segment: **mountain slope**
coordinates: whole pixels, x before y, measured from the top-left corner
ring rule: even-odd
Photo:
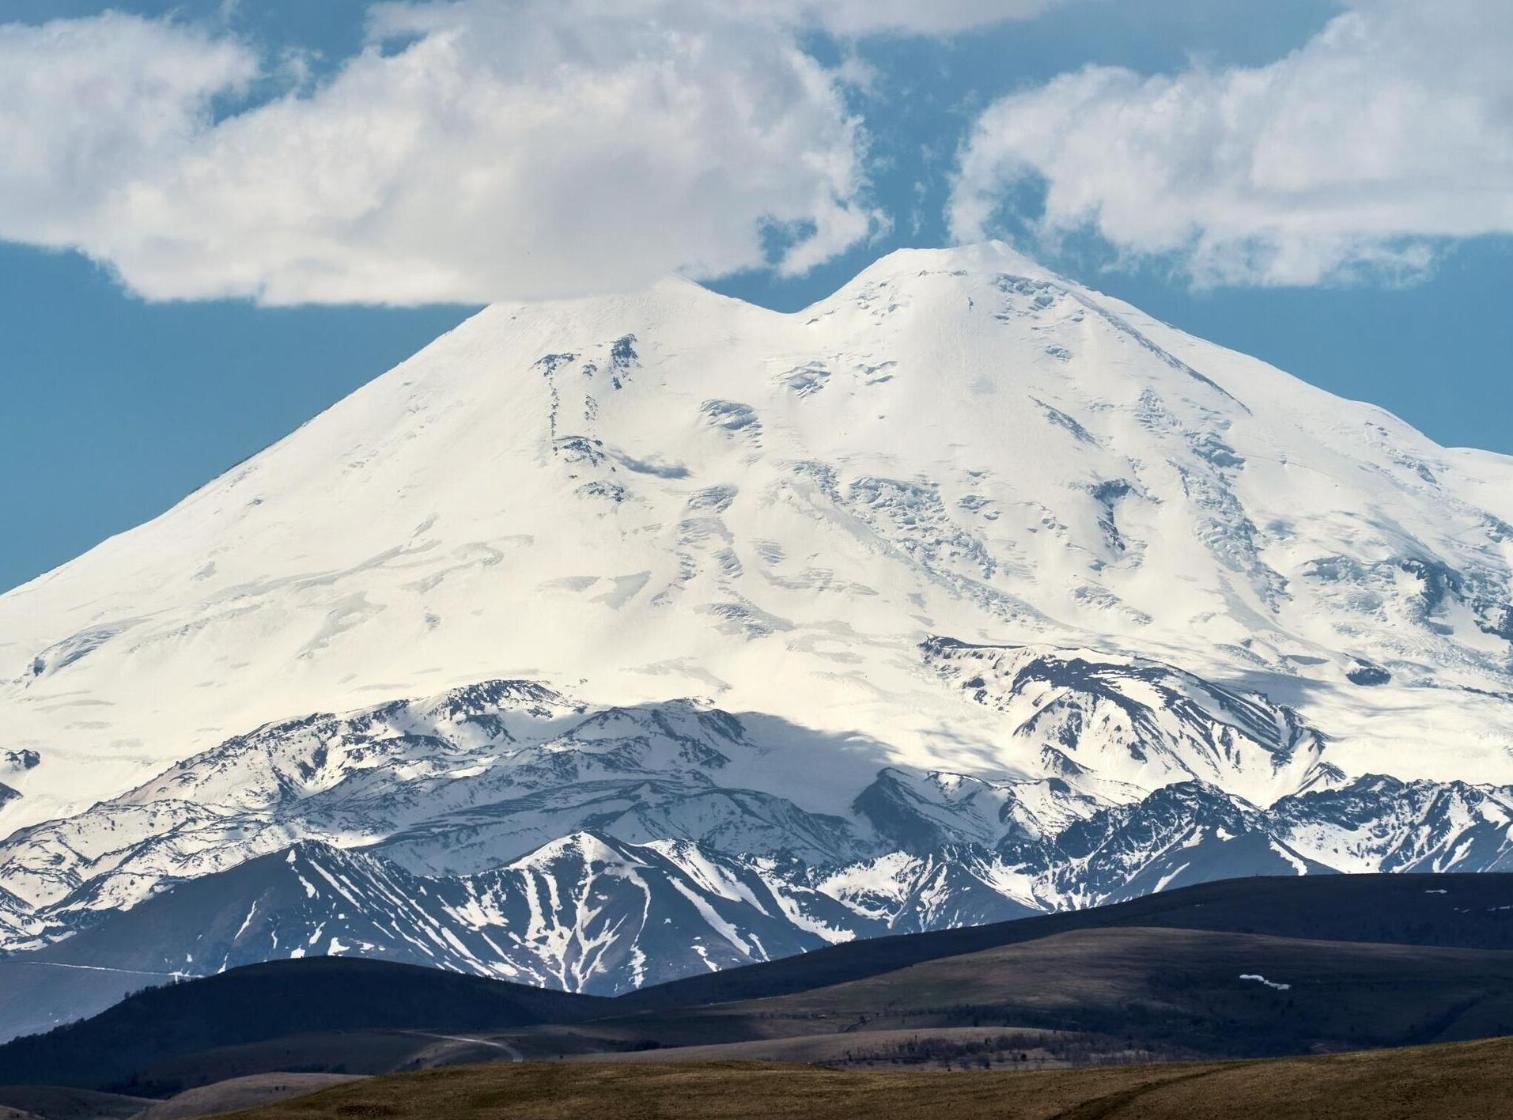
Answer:
[[[111,1085],[169,1055],[311,1032],[392,1027],[459,1031],[518,1027],[547,1022],[571,1022],[603,1011],[605,1002],[431,969],[421,969],[373,961],[322,959],[247,967],[191,983],[144,990],[88,1021],[63,1027],[50,1034],[17,1040],[0,1050],[0,1083],[72,1084],[96,1087]]]
[[[861,980],[748,1003],[721,1004],[704,1010],[712,1031],[747,1014],[769,1023],[789,1018],[925,1028],[987,1022],[1043,1030],[1090,1032],[1138,1040],[1156,1051],[1237,1057],[1448,1041],[1506,1033],[1513,1028],[1513,956],[1505,952],[1343,943],[1204,931],[1126,927],[1074,931],[932,961]]]
[[[1126,928],[1164,928],[1267,935],[1285,939],[1466,948],[1504,952],[1513,949],[1513,876],[1502,874],[1452,875],[1427,874],[1235,879],[1190,886],[1101,907],[987,925],[873,939],[834,946],[795,957],[714,974],[696,975],[629,994],[617,1001],[617,1008],[634,1012],[762,999],[844,984],[951,957],[957,957],[1070,932]]]
[[[126,912],[97,912],[94,921],[52,947],[0,960],[0,1038],[43,1030],[98,1012],[133,989],[274,960],[349,955],[487,976],[541,989],[608,995],[689,974],[786,956],[887,928],[759,860],[735,860],[682,841],[630,846],[593,833],[566,836],[505,867],[464,878],[421,878],[379,857],[309,842],[188,881]]]
[[[75,964],[169,973],[341,946],[555,986],[604,992],[888,932],[937,929],[1118,900],[1220,877],[1382,870],[1498,870],[1513,863],[1513,459],[1444,449],[1374,407],[1340,401],[1263,364],[1194,339],[993,245],[892,254],[804,313],[774,314],[677,281],[625,296],[492,307],[161,516],[0,599],[0,952],[48,954],[203,879],[199,948],[172,938],[156,959]],[[294,850],[360,898],[343,920],[341,890],[260,860]],[[266,896],[281,916],[265,926],[249,910]]]
[[[823,732],[862,732],[900,762],[968,771],[1036,772],[1037,760],[1014,749],[1012,717],[945,688],[920,665],[915,646],[928,635],[1139,654],[1262,691],[1299,711],[1326,736],[1331,764],[1413,778],[1508,782],[1513,465],[1501,457],[1445,451],[1376,408],[1342,402],[1259,363],[1194,340],[994,246],[895,253],[807,312],[781,316],[674,282],[639,295],[491,308],[158,519],[0,598],[1,704],[13,750],[36,750],[40,763],[4,779],[23,794],[0,811],[12,827],[81,808],[243,729],[294,712],[358,708],[374,693],[417,696],[485,678],[526,676],[620,705],[714,693],[727,710],[765,712]],[[1153,785],[1162,767],[1135,768]]]
[[[864,936],[967,925],[1108,902],[1224,877],[1380,870],[1497,871],[1513,860],[1513,788],[1346,777],[1319,762],[1307,763],[1305,789],[1263,808],[1194,777],[1146,790],[1099,776],[1074,757],[1264,760],[1252,773],[1275,773],[1268,744],[1318,741],[1294,714],[1156,663],[932,642],[970,660],[974,691],[990,694],[978,665],[1014,660],[1016,676],[991,693],[1007,707],[1030,705],[1023,733],[1053,776],[1006,780],[885,765],[853,787],[845,815],[812,814],[775,791],[848,746],[771,718],[740,717],[691,701],[596,710],[531,682],[492,681],[432,697],[273,723],[178,764],[145,785],[75,816],[22,829],[0,845],[0,885],[11,925],[2,938],[19,963],[49,961],[122,970],[119,984],[309,953],[348,951],[605,994],[698,971],[760,961]],[[1150,688],[1152,680],[1208,698],[1212,713]],[[15,995],[15,1010],[39,1014],[59,1001]],[[1112,708],[1069,736],[1069,719]],[[1059,678],[1054,703],[1035,704],[1049,678]]]

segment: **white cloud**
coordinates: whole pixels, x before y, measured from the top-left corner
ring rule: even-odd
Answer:
[[[1198,283],[1312,284],[1363,273],[1413,275],[1429,267],[1437,240],[1513,232],[1513,7],[1504,0],[1358,0],[1305,46],[1265,68],[1212,70],[1195,67],[1174,76],[1144,77],[1123,69],[1092,67],[996,102],[982,115],[963,150],[950,216],[957,238],[981,238],[1008,189],[1027,180],[1043,180],[1047,192],[1038,232],[1048,239],[1088,226],[1131,255],[1177,253]]]
[[[213,40],[197,32],[109,13],[94,19],[56,22],[36,27],[0,23],[0,203],[0,235],[47,244],[68,243],[104,204],[114,184],[132,176],[148,174],[183,151],[206,126],[212,97],[241,89],[258,71],[255,55],[234,42]]]
[[[933,35],[954,33],[994,23],[1035,17],[1061,0],[897,0],[781,0],[797,17],[811,21],[838,35],[849,36],[889,33]],[[774,7],[780,0],[750,0],[751,3]]]
[[[129,287],[150,299],[248,297],[269,303],[481,301],[562,295],[635,286],[673,271],[704,278],[758,266],[799,273],[858,243],[886,223],[866,203],[865,136],[842,94],[866,70],[852,57],[829,70],[799,48],[799,34],[816,28],[847,39],[874,34],[946,33],[1037,13],[1050,0],[619,0],[419,0],[372,7],[370,47],[313,87],[297,58],[261,57],[247,45],[179,23],[115,14],[34,26],[0,23],[0,238],[81,251],[111,267]],[[282,85],[283,95],[248,104],[245,93]],[[772,261],[773,230],[792,242]]]
[[[484,301],[629,288],[674,271],[704,278],[768,264],[788,273],[803,271],[861,241],[884,223],[866,202],[865,137],[842,94],[859,70],[853,58],[829,70],[799,48],[797,37],[807,27],[850,38],[875,33],[947,32],[1036,12],[1049,0],[945,0],[928,7],[896,0],[426,0],[374,6],[370,47],[314,88],[289,59],[261,58],[246,45],[178,23],[114,14],[37,26],[0,24],[0,238],[81,251],[113,268],[127,286],[150,299],[248,297],[270,303]],[[239,99],[248,89],[282,82],[284,94],[253,105]],[[773,230],[785,231],[791,243],[772,261]]]
[[[459,4],[386,5],[374,11],[375,42],[320,86],[212,120],[212,99],[241,90],[257,73],[256,59],[246,48],[181,26],[118,15],[0,29],[0,238],[80,249],[113,267],[129,287],[150,298],[252,297],[267,302],[484,300],[555,295],[632,286],[673,271],[706,276],[764,264],[764,228],[803,231],[779,266],[800,269],[866,237],[873,218],[865,203],[861,129],[845,107],[837,76],[798,49],[790,26],[691,0],[477,0]]]

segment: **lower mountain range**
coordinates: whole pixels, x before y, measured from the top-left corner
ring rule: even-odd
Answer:
[[[594,710],[528,681],[494,681],[425,699],[271,724],[176,766],[146,785],[74,817],[22,830],[0,847],[0,912],[9,920],[0,1021],[9,1037],[94,1013],[134,988],[280,958],[351,954],[602,996],[883,935],[954,928],[1126,900],[1212,879],[1370,871],[1485,872],[1513,869],[1513,788],[1343,775],[1318,759],[1319,737],[1292,712],[1152,661],[931,641],[922,654],[981,703],[1010,707],[1051,683],[1057,700],[1039,708],[1032,734],[1075,725],[1063,751],[1045,748],[1057,777],[1003,782],[884,765],[854,791],[846,815],[808,813],[778,790],[803,780],[805,753],[824,752],[830,766],[860,745],[834,743],[771,719],[749,719],[693,702]],[[1077,761],[1122,751],[1187,773],[1150,792],[1097,777]],[[1214,782],[1291,768],[1307,788],[1260,808]]]

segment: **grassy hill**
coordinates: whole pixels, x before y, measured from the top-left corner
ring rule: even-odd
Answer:
[[[733,1120],[758,1115],[775,1120],[851,1120],[859,1116],[887,1120],[943,1115],[958,1120],[1271,1120],[1504,1120],[1507,1116],[1513,1039],[1431,1047],[1240,1063],[1138,1065],[1038,1072],[877,1072],[736,1063],[654,1065],[538,1063],[462,1067],[363,1081],[237,1114],[243,1120],[324,1120],[380,1116],[390,1120],[471,1120],[508,1114],[512,1120],[575,1120],[586,1115],[613,1120]]]
[[[684,981],[613,1000],[574,996],[445,972],[350,958],[274,962],[138,994],[90,1020],[0,1047],[0,1082],[54,1083],[160,1097],[214,1082],[275,1072],[377,1074],[514,1057],[608,1059],[624,1064],[727,1059],[821,1062],[857,1071],[888,1066],[1026,1068],[1163,1060],[1209,1060],[1434,1043],[1513,1033],[1513,876],[1402,876],[1240,880],[1208,884],[1112,907],[988,926],[845,945],[774,963]]]
[[[166,1100],[152,1103],[135,1115],[135,1120],[192,1120],[199,1117],[245,1109],[295,1096],[307,1095],[355,1079],[346,1075],[311,1073],[272,1073],[232,1079],[188,1090]]]
[[[668,1008],[780,995],[867,977],[920,963],[1079,930],[1119,927],[1157,927],[1246,933],[1329,941],[1513,950],[1513,874],[1406,874],[1382,875],[1244,878],[1211,882],[1143,897],[1126,903],[965,928],[852,942],[776,961],[676,981],[626,995],[615,1001],[621,1010]]]
[[[640,1050],[640,1059],[679,1060],[677,1047],[700,1046],[704,1057],[767,1057],[829,1062],[838,1037],[854,1055],[877,1047],[867,1038],[880,1032],[912,1032],[921,1041],[903,1057],[928,1062],[1025,1050],[1027,1033],[1051,1056],[1062,1061],[1106,1061],[1126,1058],[1257,1057],[1318,1050],[1407,1045],[1513,1033],[1513,952],[1331,942],[1191,930],[1112,928],[1083,930],[926,962],[867,978],[771,998],[613,1016],[563,1029],[547,1029],[517,1036],[526,1052]],[[941,1032],[968,1029],[998,1034],[1006,1040],[999,1046],[956,1044]],[[813,1039],[813,1050],[792,1044],[796,1038]]]
[[[431,969],[349,958],[312,958],[249,966],[212,977],[139,992],[96,1017],[0,1046],[0,1084],[55,1084],[118,1089],[150,1096],[176,1091],[205,1079],[161,1082],[143,1072],[175,1056],[296,1035],[392,1028],[439,1033],[485,1029],[498,1030],[587,1018],[604,1012],[609,1001]]]
[[[153,1102],[143,1098],[98,1092],[86,1089],[33,1085],[0,1086],[0,1107],[10,1108],[42,1120],[126,1120],[136,1116]]]
[[[157,1091],[278,1069],[371,1073],[505,1057],[601,1059],[643,1063],[733,1059],[820,1062],[846,1067],[933,1066],[1024,1068],[1111,1062],[1252,1057],[1450,1041],[1513,1033],[1513,952],[1331,942],[1191,930],[1114,928],[1077,931],[932,961],[872,977],[778,997],[491,1029],[448,1039],[414,1029],[320,1031],[223,1047],[183,1050],[142,1069],[135,1083]]]

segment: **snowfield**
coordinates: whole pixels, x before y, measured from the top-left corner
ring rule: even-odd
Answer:
[[[0,611],[0,945],[36,946],[66,938],[168,889],[307,842],[364,851],[384,875],[452,884],[450,962],[572,987],[633,986],[656,968],[718,967],[886,929],[921,928],[1114,899],[1202,878],[1270,871],[1508,867],[1513,798],[1513,458],[1442,448],[1379,408],[1340,400],[1258,361],[1202,342],[990,244],[893,253],[805,312],[779,315],[673,280],[634,295],[490,308],[157,519],[2,597]],[[328,921],[307,952],[383,940]],[[612,880],[618,920],[596,926],[594,894]]]

